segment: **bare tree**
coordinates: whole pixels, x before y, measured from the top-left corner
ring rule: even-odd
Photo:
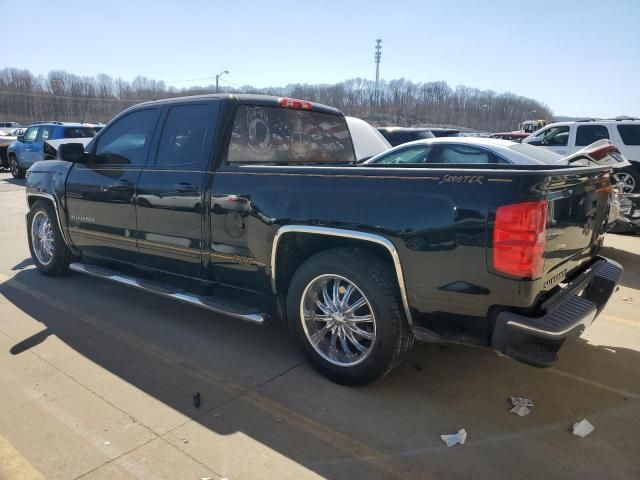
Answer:
[[[256,88],[248,85],[240,88],[222,88],[227,92],[259,93],[280,96],[291,96],[334,106],[351,115],[366,119],[380,125],[450,125],[486,131],[514,130],[519,122],[531,118],[551,119],[553,113],[547,106],[535,100],[508,93],[499,93],[462,86],[452,89],[445,81],[416,83],[404,78],[381,82],[378,105],[374,105],[374,82],[363,78],[355,78],[336,84],[290,84],[284,87]],[[141,101],[185,95],[211,93],[214,89],[212,85],[185,89],[179,89],[140,75],[131,82],[102,73],[95,77],[80,77],[64,71],[52,71],[45,77],[37,77],[28,71],[8,67],[0,70],[0,118],[25,123],[42,120],[105,122],[122,110]]]

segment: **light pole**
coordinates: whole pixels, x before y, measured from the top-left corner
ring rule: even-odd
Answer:
[[[220,92],[219,91],[219,78],[224,74],[229,74],[229,71],[227,70],[224,71],[216,75],[216,93]]]

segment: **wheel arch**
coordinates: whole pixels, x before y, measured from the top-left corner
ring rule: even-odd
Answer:
[[[58,206],[57,200],[52,194],[43,192],[27,192],[27,200],[29,211],[38,200],[45,201],[51,205],[55,213],[56,217],[56,222],[61,233],[63,239],[68,248],[70,246],[70,242],[69,242],[61,223],[60,216],[60,212]]]
[[[340,246],[364,247],[389,262],[395,273],[406,319],[410,326],[413,323],[405,285],[404,275],[399,255],[395,246],[390,240],[383,236],[376,234],[346,229],[300,225],[287,225],[279,228],[273,240],[271,256],[270,273],[271,286],[274,294],[283,293],[297,267],[311,254]],[[308,250],[298,251],[300,242],[307,246]]]

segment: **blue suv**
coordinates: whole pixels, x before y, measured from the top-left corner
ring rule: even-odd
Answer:
[[[74,142],[86,143],[95,136],[103,125],[97,124],[58,122],[39,122],[29,126],[24,134],[17,137],[17,141],[12,143],[7,149],[7,154],[10,170],[14,178],[24,178],[27,169],[37,161],[55,158],[57,153],[57,145],[75,138]]]

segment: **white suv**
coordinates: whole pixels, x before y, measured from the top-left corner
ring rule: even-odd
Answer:
[[[611,120],[592,120],[554,123],[546,126],[524,139],[523,143],[540,146],[565,156],[573,153],[599,140],[606,139],[615,145],[625,157],[630,161],[631,165],[614,174],[614,178],[624,193],[640,192],[640,119],[613,119]]]

